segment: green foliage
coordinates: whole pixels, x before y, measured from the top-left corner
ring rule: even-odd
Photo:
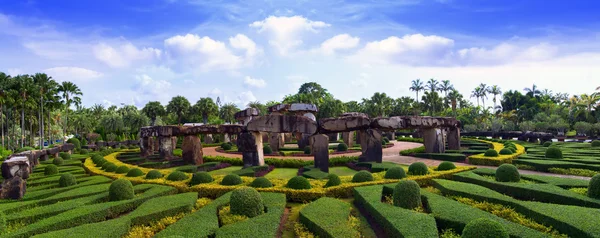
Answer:
[[[232,144],[230,143],[223,143],[222,145],[221,143],[221,148],[226,151],[231,150],[232,148]]]
[[[207,172],[201,171],[203,172],[198,172],[193,174],[192,178],[189,185],[192,186],[199,184],[208,183],[212,182],[214,180],[211,175]]]
[[[179,171],[189,173],[193,173],[197,172],[198,166],[194,165],[185,165],[187,166],[182,166],[177,168],[176,170]]]
[[[77,184],[77,180],[76,179],[71,173],[65,173],[61,175],[59,179],[59,186],[62,187],[67,187],[72,186]]]
[[[84,155],[85,155],[89,154],[89,150],[87,149],[81,149],[79,153],[79,154]]]
[[[58,174],[58,167],[56,165],[52,164],[48,165],[47,165],[44,170],[44,175],[51,175]]]
[[[352,181],[354,183],[358,183],[372,181],[374,180],[373,176],[370,172],[363,170],[358,172],[353,176]]]
[[[166,178],[167,180],[172,181],[180,181],[185,180],[189,177],[183,172],[179,171],[172,171]]]
[[[419,153],[425,153],[425,147],[423,146],[415,148],[400,151],[400,155],[406,156],[410,156]]]
[[[507,148],[504,148],[500,150],[499,154],[502,155],[509,155],[513,154],[513,151],[511,149]]]
[[[348,220],[351,215],[351,211],[352,207],[349,204],[334,198],[323,197],[307,205],[299,211],[299,221],[311,232],[319,237],[359,237],[359,233],[357,232],[356,228],[352,226]]]
[[[81,149],[81,144],[80,140],[74,137],[70,139],[65,142],[70,143],[74,145],[77,150]]]
[[[484,156],[489,157],[496,157],[498,156],[498,152],[497,151],[493,149],[491,149],[487,150],[484,154]]]
[[[59,157],[63,159],[63,160],[67,160],[71,159],[71,154],[70,154],[66,152],[60,152],[59,155]]]
[[[466,225],[463,231],[462,236],[464,238],[508,238],[509,236],[508,232],[501,224],[495,221],[483,218],[477,219],[470,222]]]
[[[293,168],[297,169],[300,167],[314,165],[314,160],[292,159],[285,159],[269,158],[265,158],[265,164],[272,165],[277,168]],[[228,163],[234,166],[244,166],[242,159],[238,158],[234,158],[218,156],[204,156],[204,162],[215,162]],[[329,164],[331,166],[345,166],[349,162],[355,162],[358,160],[358,156],[340,156],[331,158],[330,157]]]
[[[105,169],[109,167],[107,166],[114,165],[114,163],[110,162],[106,162],[108,163],[104,163],[101,167],[103,170],[107,170]]]
[[[307,178],[300,176],[296,176],[288,180],[286,187],[293,189],[301,190],[304,189],[311,189],[311,185]]]
[[[413,180],[402,180],[394,187],[393,196],[393,202],[394,206],[396,206],[412,210],[418,208],[422,206],[421,198],[420,189],[419,185]]]
[[[111,163],[107,163],[110,164],[106,167],[105,171],[108,172],[114,172],[116,171],[118,167],[115,164]]]
[[[249,187],[243,187],[237,189],[233,191],[231,195],[230,200],[231,213],[233,214],[246,216],[250,218],[260,215],[264,213],[264,208],[263,201],[261,196],[256,189]]]
[[[258,188],[268,188],[273,187],[273,185],[269,179],[262,177],[257,177],[259,178],[254,179],[250,185],[251,187]]]
[[[128,171],[126,176],[129,177],[136,177],[144,175],[143,171],[140,169],[138,168],[134,168]]]
[[[545,147],[550,147],[553,143],[551,141],[547,141],[542,145]]]
[[[307,145],[304,149],[304,154],[310,155],[311,153],[311,148],[308,146]]]
[[[348,146],[344,143],[339,143],[337,146],[337,151],[341,152],[346,151],[348,150]]]
[[[0,233],[1,235],[2,231],[5,231],[6,227],[7,226],[5,217],[3,213],[1,211],[0,213]]]
[[[421,158],[424,158],[438,160],[446,161],[461,162],[465,160],[466,160],[466,155],[458,153],[455,154],[451,153],[415,153],[413,156]]]
[[[587,192],[587,195],[592,198],[599,199],[600,199],[600,174],[595,174],[590,181]]]
[[[53,164],[58,166],[62,164],[63,164],[64,161],[63,160],[61,157],[56,157],[58,158],[54,158],[52,162]]]
[[[440,163],[437,168],[438,171],[445,171],[454,169],[457,167],[451,162],[445,161],[441,163]]]
[[[120,174],[125,174],[129,172],[129,167],[128,167],[124,165],[121,166],[120,166],[116,169],[115,173]]]
[[[164,177],[162,176],[164,175],[157,170],[152,170],[150,171],[146,174],[145,180],[146,179],[156,179]]]
[[[545,157],[548,158],[557,159],[561,159],[563,158],[563,154],[561,149],[557,147],[548,147],[545,153]]]
[[[15,151],[15,153],[18,153],[22,152],[35,150],[35,148],[26,146],[21,148],[20,148]]]
[[[518,170],[514,165],[510,164],[502,164],[496,169],[495,176],[496,181],[503,182],[516,182],[520,181],[520,175]]]
[[[591,142],[591,146],[594,147],[600,147],[600,140],[595,140]]]
[[[109,188],[109,197],[110,201],[118,201],[131,199],[135,197],[134,189],[132,184],[129,180],[123,179],[118,179],[111,183],[111,184]]]
[[[402,179],[406,177],[407,176],[405,170],[401,167],[393,167],[389,169],[388,169],[385,174],[384,177],[386,179]]]
[[[263,145],[263,154],[268,155],[273,153],[273,152],[270,146],[265,145],[264,147]]]
[[[415,162],[410,165],[408,170],[408,174],[413,175],[425,175],[429,173],[429,171],[427,165],[422,162]]]
[[[229,174],[225,176],[221,182],[221,185],[230,186],[238,185],[243,183],[243,181],[239,175],[235,174]]]
[[[324,187],[330,187],[337,186],[341,184],[341,181],[338,175],[334,174],[328,174],[328,182],[326,183]]]

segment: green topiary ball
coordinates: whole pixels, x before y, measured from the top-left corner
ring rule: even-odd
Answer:
[[[102,158],[103,159],[99,160],[98,161],[96,164],[97,167],[100,167],[106,163],[108,163],[108,161],[106,159]]]
[[[269,179],[262,177],[257,177],[250,185],[251,187],[258,188],[268,188],[273,187],[273,185]]]
[[[443,161],[445,162],[440,163],[437,168],[438,171],[443,171],[452,170],[456,168],[456,167],[453,163],[448,161]]]
[[[114,164],[111,163],[106,167],[105,171],[108,172],[114,172],[116,171],[118,167]]]
[[[520,175],[518,170],[514,165],[510,164],[502,164],[496,169],[495,176],[496,181],[503,182],[516,182],[520,181]]]
[[[563,155],[561,149],[557,147],[548,147],[545,153],[545,156],[546,158],[561,159],[563,158]]]
[[[116,169],[115,173],[120,174],[124,174],[129,172],[129,167],[128,167],[124,165],[121,166],[120,166]]]
[[[95,163],[93,164],[97,164],[98,161],[102,159],[104,159],[101,155],[95,154],[94,153],[91,157],[91,160]]]
[[[599,199],[600,199],[600,174],[595,174],[590,181],[589,186],[588,184],[588,189],[587,193],[588,197]]]
[[[485,153],[484,156],[489,157],[496,157],[498,156],[498,152],[496,150],[492,149],[488,149]]]
[[[517,152],[516,148],[511,147],[507,147],[507,149],[511,150],[511,151],[513,154]]]
[[[100,167],[104,170],[106,170],[107,167],[111,165],[114,165],[114,163],[108,162],[106,163],[105,163]]]
[[[304,154],[310,155],[311,154],[311,150],[309,146],[306,146],[304,149]]]
[[[51,175],[58,174],[58,167],[56,165],[52,164],[48,165],[47,165],[44,170],[44,174],[47,175]]]
[[[550,141],[548,141],[543,144],[544,147],[548,147],[552,145],[552,142]]]
[[[170,181],[180,181],[185,180],[189,177],[183,172],[179,171],[173,171],[168,175],[166,179]]]
[[[386,144],[388,143],[384,140],[381,141],[382,146],[388,145]]]
[[[74,176],[70,173],[65,173],[61,175],[59,179],[59,186],[62,187],[67,187],[78,184]]]
[[[409,166],[408,173],[411,175],[425,175],[429,173],[429,171],[426,165],[422,162],[417,162],[413,163]]]
[[[340,143],[339,145],[338,143],[337,150],[337,151],[341,152],[346,151],[348,150],[348,146],[344,143]]]
[[[395,187],[393,191],[393,202],[394,206],[396,206],[408,209],[414,209],[422,206],[421,198],[420,189],[419,185],[413,180],[401,180]]]
[[[264,213],[264,206],[262,198],[260,194],[256,189],[249,187],[243,187],[237,189],[232,192],[230,199],[230,205],[231,213],[233,214],[246,216],[250,218],[260,215]]]
[[[59,157],[63,159],[64,160],[69,160],[71,158],[71,154],[70,154],[66,152],[60,152],[59,155]]]
[[[371,173],[367,171],[363,170],[358,172],[353,176],[352,181],[354,183],[359,183],[364,182],[373,181],[374,179]]]
[[[211,175],[207,172],[201,171],[203,172],[200,172],[194,173],[190,182],[190,186],[193,186],[199,184],[208,183],[213,182],[213,179]]]
[[[63,159],[60,157],[56,157],[58,158],[53,159],[52,163],[55,165],[58,165],[56,166],[63,164]]]
[[[301,176],[297,176],[290,179],[287,184],[286,187],[294,189],[302,190],[303,189],[311,189],[312,187],[307,178]]]
[[[136,177],[144,175],[144,174],[141,169],[137,168],[134,168],[128,171],[126,176],[129,177]]]
[[[272,154],[272,150],[270,146],[264,146],[263,149],[263,154],[268,155],[268,154]]]
[[[239,175],[235,174],[229,174],[225,176],[221,182],[221,185],[229,186],[238,185],[243,183],[243,181]]]
[[[407,176],[405,170],[401,167],[393,167],[389,169],[388,169],[385,174],[384,177],[386,179],[401,179],[406,177]]]
[[[68,143],[69,143],[73,144],[76,150],[77,149],[81,149],[81,143],[79,139],[75,138],[71,138],[66,141]]]
[[[110,201],[118,201],[131,199],[135,196],[133,187],[132,183],[128,180],[124,179],[118,179],[114,181],[110,184],[109,191],[109,197]]]
[[[150,171],[146,174],[145,180],[146,179],[158,179],[163,177],[163,174],[161,173],[157,170],[152,170]]]
[[[499,154],[502,155],[509,155],[513,154],[512,150],[508,148],[504,148],[500,150]]]
[[[87,155],[89,152],[89,150],[87,149],[81,149],[79,153],[79,154],[83,155]]]
[[[222,149],[228,151],[226,150],[230,150],[232,149],[232,145],[229,143],[223,143],[221,146]]]
[[[600,140],[595,140],[591,142],[591,146],[594,147],[600,147]]]
[[[464,227],[461,238],[509,238],[509,234],[504,226],[497,222],[489,219],[484,218],[480,218],[471,221]]]
[[[328,174],[328,182],[326,183],[324,187],[330,187],[337,186],[341,184],[341,180],[338,175],[334,174]]]

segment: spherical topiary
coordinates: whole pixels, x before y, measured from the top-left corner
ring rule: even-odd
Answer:
[[[108,162],[106,163],[105,163],[100,167],[104,170],[106,170],[107,167],[111,165],[114,165],[114,163]]]
[[[389,169],[388,169],[385,174],[384,177],[386,179],[401,179],[406,177],[406,174],[405,170],[401,167],[393,167]]]
[[[91,157],[91,159],[96,165],[97,161],[98,161],[102,159],[104,159],[101,155],[95,154],[94,153]]]
[[[510,144],[508,145],[503,146],[506,148],[513,149],[517,150],[516,149],[516,145],[512,144]]]
[[[413,163],[409,166],[408,173],[411,175],[425,175],[429,173],[427,166],[427,165],[422,162],[417,162]]]
[[[71,154],[70,154],[66,152],[60,152],[59,155],[59,157],[63,159],[64,160],[69,160],[71,158]]]
[[[496,157],[498,156],[498,152],[496,150],[492,149],[488,149],[485,153],[484,156],[489,157]]]
[[[172,181],[180,181],[185,180],[189,177],[183,172],[179,171],[173,171],[168,175],[166,179]]]
[[[381,141],[382,146],[388,145],[386,144],[388,143],[384,140]]]
[[[132,183],[128,180],[124,179],[118,179],[114,181],[110,184],[109,191],[109,197],[110,201],[118,201],[131,199],[135,196],[133,187]]]
[[[591,146],[594,147],[600,147],[600,140],[595,140],[591,142]]]
[[[120,174],[124,174],[129,172],[129,167],[128,167],[124,165],[121,166],[120,166],[116,169],[115,173]]]
[[[588,197],[599,199],[600,199],[600,174],[596,174],[596,175],[592,177],[588,186],[588,190],[587,193]]]
[[[512,150],[508,148],[504,148],[500,150],[499,154],[502,155],[509,155],[513,154]]]
[[[223,143],[221,146],[222,149],[228,151],[226,150],[230,150],[232,149],[232,145],[229,143]]]
[[[58,165],[56,166],[63,164],[63,159],[60,157],[56,157],[58,158],[53,159],[52,163],[55,165]]]
[[[330,187],[337,186],[341,184],[341,181],[338,175],[334,174],[329,174],[328,177],[328,181],[325,185],[324,187]]]
[[[272,154],[272,150],[270,146],[264,146],[263,149],[263,154],[269,155],[267,154]]]
[[[145,178],[148,179],[156,179],[164,177],[162,176],[164,175],[157,170],[152,170],[147,173]]]
[[[548,141],[543,144],[544,147],[548,147],[552,145],[552,142],[550,141]]]
[[[134,168],[128,171],[126,176],[129,177],[136,177],[144,175],[144,174],[141,169],[137,168]]]
[[[79,154],[83,155],[87,155],[89,152],[89,150],[87,149],[81,149],[79,153]]]
[[[561,159],[563,158],[563,155],[561,149],[557,147],[555,147],[551,146],[553,147],[548,147],[545,153],[545,156],[546,158]]]
[[[367,171],[364,170],[360,171],[353,175],[352,182],[357,183],[364,182],[373,181],[374,179],[371,173]]]
[[[511,151],[513,154],[517,152],[517,149],[512,147],[507,147],[507,149],[511,150]]]
[[[273,187],[273,185],[269,179],[262,177],[257,177],[250,185],[251,187],[258,188],[268,188]]]
[[[455,169],[456,167],[453,163],[448,161],[444,161],[439,164],[437,168],[438,171],[445,171]]]
[[[242,183],[243,183],[243,181],[239,175],[235,174],[229,174],[225,176],[221,182],[221,185],[229,186],[238,185]]]
[[[69,143],[73,144],[76,150],[77,149],[81,149],[81,143],[79,139],[75,138],[71,138],[66,141],[68,143]]]
[[[246,216],[250,218],[260,215],[264,213],[264,206],[262,198],[260,194],[256,189],[249,187],[243,187],[237,189],[232,192],[230,199],[230,210],[232,214],[241,215]]]
[[[115,172],[117,170],[118,166],[114,165],[116,164],[111,163],[106,167],[105,171],[108,172]]]
[[[201,171],[203,172],[200,172],[194,173],[190,182],[190,186],[193,186],[198,184],[209,183],[213,181],[213,179],[211,175],[207,172]]]
[[[337,150],[337,151],[342,152],[342,151],[346,151],[348,150],[348,146],[344,143],[340,143],[339,145],[338,143]]]
[[[311,148],[308,146],[307,145],[304,149],[304,154],[310,155],[311,153]]]
[[[300,176],[296,176],[296,177],[291,178],[288,182],[286,186],[289,188],[296,189],[311,189],[311,185],[308,180],[304,177]]]
[[[47,165],[44,170],[44,174],[47,175],[51,175],[58,174],[58,167],[56,165],[52,164],[48,165]]]
[[[509,238],[509,234],[504,226],[498,222],[488,219],[484,218],[480,218],[471,221],[464,227],[461,238]]]
[[[393,202],[394,206],[396,206],[408,209],[414,209],[422,206],[421,198],[420,189],[419,185],[413,180],[401,180],[395,187],[393,191]]]
[[[496,181],[503,182],[516,182],[520,181],[520,175],[518,170],[514,165],[510,164],[502,164],[496,169],[495,176]]]
[[[66,187],[78,184],[74,176],[70,173],[65,173],[61,175],[59,179],[59,186],[62,187]]]
[[[103,158],[99,160],[98,159],[97,163],[95,163],[97,167],[100,167],[106,163],[107,163],[109,162],[105,159]]]

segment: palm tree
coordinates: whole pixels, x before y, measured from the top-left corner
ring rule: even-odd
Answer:
[[[157,117],[162,116],[166,114],[165,108],[162,106],[160,102],[156,101],[152,101],[147,103],[142,110],[142,114],[143,112],[151,121],[151,126],[155,126],[156,121]]]
[[[425,110],[429,109],[430,113],[431,117],[432,116],[434,115],[436,111],[437,105],[441,105],[443,103],[442,100],[437,92],[433,91],[434,92],[425,92],[423,97],[422,98],[422,103],[424,106]]]
[[[4,122],[5,122],[4,115],[4,106],[9,102],[10,98],[8,97],[10,88],[11,86],[11,79],[10,75],[8,75],[2,72],[0,72],[0,123],[1,121],[0,126],[2,141],[2,147],[6,148],[5,143]]]
[[[68,81],[64,81],[58,88],[58,92],[63,94],[62,95],[63,101],[66,107],[65,114],[65,123],[64,127],[65,135],[67,134],[68,126],[68,112],[70,109],[71,104],[73,104],[77,106],[81,104],[81,99],[82,98],[78,97],[83,95],[81,91],[76,84],[73,83]]]
[[[249,108],[255,108],[259,110],[259,115],[266,115],[267,113],[267,107],[258,101],[252,101],[254,102],[249,102],[246,106]]]
[[[204,125],[205,123],[207,125],[209,116],[215,115],[218,114],[218,109],[217,105],[211,98],[207,97],[206,98],[202,98],[196,102],[196,103],[193,107],[193,109],[195,113],[199,113],[202,117]]]
[[[176,114],[178,124],[181,124],[184,114],[189,111],[189,109],[191,106],[189,102],[185,97],[181,96],[174,96],[168,104],[166,108],[167,112]]]
[[[502,93],[500,86],[494,85],[489,88],[489,94],[490,92],[493,96],[494,108],[495,109],[497,105],[497,95],[503,94]]]
[[[421,91],[425,89],[423,85],[423,82],[419,80],[421,79],[417,79],[412,81],[412,85],[409,89],[416,92],[416,97],[417,103],[419,100],[419,91]]]
[[[33,77],[34,82],[38,86],[40,94],[40,104],[39,115],[40,125],[39,129],[40,139],[40,148],[43,149],[44,139],[44,102],[45,102],[44,98],[50,97],[55,93],[54,90],[58,85],[53,79],[44,73],[36,73]]]
[[[479,106],[479,99],[481,96],[481,91],[482,91],[480,86],[478,86],[471,92],[471,96],[469,97],[473,98],[471,97],[476,97],[478,108]]]
[[[381,93],[377,92],[369,99],[365,99],[365,103],[369,106],[366,108],[371,110],[372,111],[368,114],[371,114],[371,116],[380,116],[382,117],[388,114],[388,113],[391,109],[392,104],[393,100],[384,93]]]
[[[453,85],[451,84],[449,80],[442,80],[442,82],[439,86],[439,88],[440,92],[444,92],[446,97],[448,96],[448,92],[454,89]]]
[[[235,116],[234,118],[235,113],[239,111],[239,109],[235,104],[231,103],[226,103],[220,108],[220,112],[219,112],[221,119],[223,119],[225,121],[233,124],[234,120],[235,122]]]
[[[32,99],[37,91],[36,86],[32,78],[28,75],[18,75],[15,79],[15,83],[16,89],[19,95],[18,99],[17,99],[21,107],[21,147],[25,146],[24,145],[25,135],[25,112],[26,108],[31,108],[35,106],[35,102],[32,102]]]
[[[426,89],[430,90],[430,92],[434,92],[438,90],[439,82],[436,80],[432,78],[428,81],[427,80]]]
[[[482,103],[483,108],[485,108],[485,98],[487,98],[487,94],[489,91],[489,87],[485,84],[481,83],[479,86],[481,91],[480,92],[480,96]]]
[[[598,93],[594,93],[590,95],[586,94],[582,94],[580,97],[579,102],[578,104],[586,108],[587,116],[588,117],[591,115],[592,107],[600,101],[600,94]]]
[[[456,116],[457,101],[460,101],[463,97],[456,89],[452,89],[448,95],[447,94],[447,99],[451,102],[451,106],[453,113],[453,114],[456,118]]]
[[[537,86],[534,83],[533,86],[530,88],[524,88],[523,90],[528,93],[531,93],[533,98],[534,96],[535,98],[535,96],[541,93]]]

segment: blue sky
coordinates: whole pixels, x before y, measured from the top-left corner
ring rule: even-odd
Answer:
[[[249,101],[280,100],[284,95],[294,93],[300,84],[311,81],[320,83],[342,101],[359,100],[376,92],[384,92],[393,97],[415,95],[407,89],[414,78],[449,80],[466,96],[478,83],[497,84],[504,90],[521,89],[534,83],[543,88],[573,94],[590,93],[600,82],[600,18],[597,13],[600,9],[600,1],[560,1],[556,0],[500,1],[483,0],[315,1],[304,0],[294,1],[264,0],[234,1],[178,0],[35,1],[0,0],[0,65],[0,71],[16,74],[46,72],[59,81],[73,81],[81,87],[84,93],[83,103],[88,106],[95,103],[112,104],[134,104],[141,107],[148,101],[158,100],[166,104],[172,96],[184,95],[193,103],[201,97],[208,96],[243,106]]]

